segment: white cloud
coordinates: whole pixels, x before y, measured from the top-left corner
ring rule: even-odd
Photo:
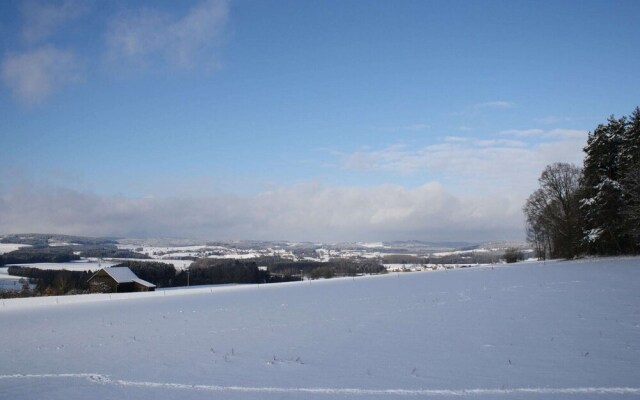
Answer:
[[[6,54],[2,62],[1,70],[3,82],[12,90],[15,97],[28,104],[32,105],[41,102],[61,86],[78,81],[82,76],[82,69],[81,64],[73,52],[56,48],[52,46],[45,46],[32,51]]]
[[[588,136],[588,132],[583,130],[559,129],[554,129],[547,132],[547,137],[554,138],[578,139],[579,139],[586,143],[586,140]]]
[[[523,130],[505,130],[498,133],[504,135],[518,137],[536,137],[556,139],[577,139],[586,140],[588,134],[587,131],[582,130],[564,129],[554,129],[546,131],[541,129],[527,129]]]
[[[540,136],[544,135],[545,131],[541,129],[527,129],[523,130],[504,130],[499,132],[499,134],[504,135],[514,136],[517,137],[533,137]]]
[[[536,118],[532,121],[542,124],[549,125],[556,125],[561,123],[565,123],[574,121],[574,119],[569,117],[548,116],[546,117]]]
[[[411,131],[423,131],[429,129],[429,125],[428,124],[420,123],[416,123],[414,124],[408,125],[404,127],[404,130]]]
[[[188,198],[131,198],[116,196],[102,196],[54,187],[20,186],[0,186],[0,219],[4,233],[13,232],[53,232],[88,235],[157,236],[177,236],[213,239],[278,239],[323,241],[414,239],[435,240],[462,240],[477,241],[507,238],[522,238],[521,199],[508,196],[463,198],[451,194],[440,184],[433,182],[411,188],[389,185],[370,187],[343,187],[308,184],[274,189],[251,197],[227,196]]]
[[[135,67],[146,66],[154,62],[165,63],[175,68],[192,68],[196,66],[203,66],[207,69],[216,68],[215,49],[224,31],[228,16],[228,3],[224,0],[206,0],[191,8],[186,15],[180,18],[156,10],[144,9],[134,13],[124,13],[111,21],[106,37],[109,58],[116,63],[126,63]]]
[[[85,14],[89,7],[87,1],[75,0],[65,0],[56,2],[27,1],[23,3],[22,10],[24,21],[24,26],[22,34],[24,40],[29,43],[35,43],[46,39],[67,22],[77,18]]]
[[[488,139],[484,140],[476,140],[474,143],[475,146],[484,147],[522,147],[526,146],[526,143],[521,141],[504,139]]]
[[[480,109],[504,109],[511,108],[515,105],[511,102],[507,101],[498,100],[496,101],[492,101],[480,103],[473,105],[473,109],[479,110]]]
[[[504,110],[512,108],[516,105],[513,102],[501,100],[496,100],[494,101],[490,101],[478,103],[472,105],[463,110],[450,113],[451,116],[458,117],[462,116],[467,117],[480,115],[484,113],[489,112],[496,110]],[[473,129],[469,127],[465,125],[457,128],[462,131],[469,131]]]
[[[445,141],[452,142],[465,142],[471,139],[467,138],[469,137],[453,136],[446,136],[445,139]]]
[[[415,123],[404,125],[393,126],[381,127],[374,128],[377,130],[389,132],[419,132],[428,130],[430,127],[429,125],[421,122]]]

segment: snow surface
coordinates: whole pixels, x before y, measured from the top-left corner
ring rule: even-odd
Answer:
[[[614,399],[640,398],[640,257],[563,262],[525,263],[500,266],[264,285],[241,285],[113,295],[93,295],[3,300],[0,306],[0,337],[6,338],[0,348],[0,398],[41,399],[175,399],[299,399],[405,398]]]
[[[119,263],[120,263],[116,258],[111,261],[100,260],[91,258],[93,259],[87,259],[75,260],[70,262],[60,263],[36,263],[14,264],[10,264],[14,266],[22,266],[36,268],[46,270],[58,270],[81,271],[96,271],[102,268],[110,267]]]
[[[118,283],[122,283],[135,282],[144,286],[151,287],[155,288],[156,285],[139,278],[127,267],[111,267],[109,268],[104,268],[104,271],[110,276]]]
[[[21,280],[25,278],[20,277],[12,276],[8,274],[8,268],[3,266],[0,270],[0,291],[17,291],[21,290],[22,286]]]
[[[30,245],[24,244],[1,243],[0,243],[0,255],[14,251],[24,247],[31,247]]]

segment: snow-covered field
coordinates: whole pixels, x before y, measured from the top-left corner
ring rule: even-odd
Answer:
[[[110,260],[86,259],[82,259],[63,263],[37,263],[15,264],[11,264],[17,266],[22,266],[36,268],[46,270],[63,270],[63,269],[71,271],[96,271],[102,268],[113,266],[120,262],[116,260]]]
[[[8,275],[8,268],[4,267],[0,269],[0,291],[17,291],[21,290],[22,286],[21,279],[24,278]]]
[[[154,258],[150,259],[145,259],[123,258],[105,258],[104,261],[114,265],[121,263],[124,261],[147,262],[163,263],[167,264],[171,264],[178,270],[182,270],[187,268],[194,262],[191,260],[167,259]]]
[[[24,247],[31,247],[30,245],[22,244],[2,243],[0,243],[0,255],[14,251]]]
[[[0,306],[0,398],[14,399],[175,399],[296,399],[409,398],[600,399],[640,398],[640,257],[566,262],[538,263],[364,277],[281,284],[188,289],[118,296],[94,295],[49,298],[39,306],[30,299],[3,300]]]

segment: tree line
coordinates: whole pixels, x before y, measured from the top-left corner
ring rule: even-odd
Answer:
[[[5,235],[0,241],[0,243],[23,244],[29,245],[35,247],[48,247],[50,241],[53,241],[61,243],[72,243],[76,245],[106,245],[108,244],[115,245],[119,244],[116,240],[104,238],[95,238],[78,236],[74,236],[58,234],[43,234],[31,233],[29,234],[13,234]]]
[[[631,116],[609,117],[606,124],[600,124],[594,131],[589,133],[587,142],[584,148],[585,156],[582,168],[568,163],[555,163],[546,167],[539,179],[539,188],[530,195],[523,208],[527,223],[527,239],[534,247],[539,258],[572,258],[582,254],[603,255],[634,254],[640,250],[640,107],[636,107]]]
[[[311,279],[328,278],[343,276],[355,276],[359,274],[376,274],[385,273],[386,269],[377,261],[364,259],[360,260],[339,259],[334,259],[324,262],[305,260],[294,261],[277,257],[262,257],[256,260],[261,265],[266,266],[269,272],[272,276],[287,277],[307,277]]]
[[[204,258],[194,261],[188,269],[177,271],[174,265],[167,263],[126,260],[114,267],[128,267],[140,278],[154,284],[158,287],[175,287],[191,285],[238,284],[275,283],[277,282],[298,281],[305,277],[310,279],[329,278],[340,276],[354,276],[360,274],[370,274],[385,273],[386,269],[381,264],[372,261],[332,260],[328,262],[302,261],[293,261],[275,257],[253,260],[241,260]],[[55,295],[89,293],[90,289],[87,280],[94,274],[88,271],[48,270],[23,266],[11,266],[8,271],[10,275],[26,277],[37,286],[33,290],[25,288],[24,292],[30,295]],[[16,296],[20,293],[0,293],[0,297]],[[267,271],[258,267],[259,263],[268,267]]]
[[[72,249],[68,247],[24,247],[0,256],[0,265],[11,264],[44,263],[50,262],[53,263],[62,263],[81,259],[80,256],[74,253]]]
[[[30,282],[36,284],[35,288],[32,290],[27,287],[22,291],[27,291],[32,295],[53,295],[76,294],[88,292],[89,287],[87,280],[94,274],[90,271],[49,270],[31,267],[19,266],[9,266],[8,271],[9,275],[19,276],[28,278]]]
[[[108,258],[121,258],[150,259],[147,255],[124,249],[118,249],[116,245],[111,244],[99,245],[92,244],[86,245],[62,246],[48,246],[48,243],[43,245],[35,245],[31,247],[24,247],[5,254],[0,256],[0,266],[11,264],[52,263],[62,263],[79,260],[83,257]]]

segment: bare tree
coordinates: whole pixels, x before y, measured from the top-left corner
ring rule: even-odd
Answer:
[[[580,185],[581,169],[572,164],[562,163],[555,163],[546,167],[539,178],[540,188],[530,195],[523,209],[527,219],[528,237],[536,249],[539,258],[545,258],[548,256],[570,258],[578,254],[581,240],[581,222],[578,199],[578,193]]]

